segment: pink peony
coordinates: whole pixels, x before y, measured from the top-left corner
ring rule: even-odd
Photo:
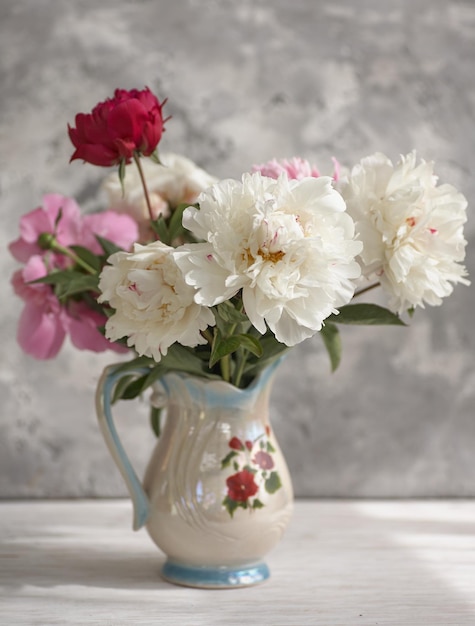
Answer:
[[[313,177],[317,178],[321,176],[319,170],[307,160],[300,157],[292,157],[294,158],[280,160],[274,159],[266,163],[259,165],[254,165],[251,170],[253,172],[259,172],[264,176],[275,179],[279,178],[282,173],[286,173],[289,179],[295,179],[300,180],[307,177]],[[334,169],[333,177],[336,182],[340,174],[340,166],[337,160],[333,157]]]
[[[64,306],[59,302],[51,285],[31,282],[56,269],[63,269],[72,263],[68,257],[42,248],[38,242],[42,235],[51,234],[59,244],[65,247],[80,245],[99,255],[103,253],[95,235],[101,236],[127,251],[138,238],[138,226],[134,219],[127,215],[121,215],[112,211],[82,216],[79,207],[73,199],[57,194],[50,194],[43,197],[43,205],[23,216],[20,222],[20,237],[8,247],[16,259],[25,263],[25,267],[14,274],[12,282],[15,291],[26,303],[19,321],[18,332],[18,342],[25,352],[39,359],[49,359],[55,357],[63,344],[66,334],[70,335],[72,343],[78,348],[99,352],[109,349],[125,353],[125,348],[106,339],[98,329],[106,323],[106,317],[83,302],[71,301]]]
[[[21,262],[26,262],[34,255],[42,255],[46,252],[38,244],[39,236],[45,233],[54,234],[59,244],[65,246],[81,244],[82,217],[79,206],[73,199],[59,194],[48,194],[43,197],[43,204],[20,218],[20,237],[9,245],[9,249],[14,258]],[[57,221],[61,209],[61,218]],[[64,264],[64,256],[61,264]]]
[[[119,353],[125,353],[129,350],[124,346],[110,342],[97,328],[104,327],[107,320],[106,316],[88,307],[85,302],[76,302],[72,301],[68,304],[65,324],[69,333],[72,344],[77,348],[81,350],[88,350],[96,352],[102,352],[109,349],[113,350]]]
[[[54,234],[57,242],[63,246],[80,245],[87,248],[97,255],[102,254],[102,250],[94,235],[98,235],[129,251],[139,236],[137,223],[132,217],[112,211],[108,211],[82,216],[80,209],[74,199],[58,194],[48,194],[43,197],[43,205],[23,216],[20,221],[20,237],[9,245],[9,249],[14,258],[21,262],[26,262],[32,255],[44,255],[46,251],[37,243],[42,234]],[[55,254],[51,256],[55,267],[61,268],[70,263],[62,254]],[[57,218],[61,209],[61,218]]]
[[[103,314],[88,307],[86,303],[72,301],[66,306],[61,305],[50,285],[30,282],[47,275],[47,270],[43,260],[38,254],[30,258],[24,268],[14,273],[12,283],[15,293],[26,302],[19,321],[17,336],[18,343],[24,352],[38,359],[43,360],[54,358],[62,347],[67,334],[69,334],[73,345],[79,349],[100,352],[110,349],[120,353],[128,351],[123,346],[112,343],[103,336],[98,328],[105,325],[106,318]]]
[[[134,242],[138,241],[139,235],[138,224],[133,218],[125,214],[120,214],[114,211],[106,211],[87,215],[83,218],[82,239],[81,245],[87,248],[96,254],[102,254],[102,250],[96,239],[96,235],[108,240],[124,250],[129,251],[132,247]]]
[[[44,284],[27,284],[46,275],[47,271],[42,258],[36,255],[30,258],[23,270],[16,271],[12,278],[12,283],[15,293],[25,301],[25,306],[20,317],[17,334],[17,339],[20,346],[27,354],[41,360],[54,358],[59,351],[64,341],[66,334],[65,328],[66,314],[55,295],[51,286]]]

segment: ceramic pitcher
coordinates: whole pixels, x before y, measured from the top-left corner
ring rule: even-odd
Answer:
[[[275,363],[269,367],[246,389],[239,389],[221,380],[211,380],[174,372],[166,374],[159,383],[166,400],[166,418],[164,427],[151,458],[142,484],[136,476],[117,434],[112,418],[111,397],[115,386],[122,375],[113,367],[106,368],[97,388],[97,414],[106,443],[125,481],[134,505],[134,530],[145,525],[151,538],[167,557],[162,571],[163,577],[174,583],[198,587],[225,588],[251,585],[269,578],[269,570],[263,558],[279,541],[290,519],[293,500],[291,481],[286,463],[269,423],[269,396],[276,367]]]

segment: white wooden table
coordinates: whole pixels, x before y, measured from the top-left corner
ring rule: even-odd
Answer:
[[[298,501],[292,523],[282,542],[267,559],[273,573],[271,579],[262,585],[247,589],[209,591],[177,587],[164,582],[158,574],[163,558],[144,531],[133,533],[131,529],[131,504],[125,500],[102,501],[30,502],[0,502],[0,625],[5,626],[28,625],[48,626],[87,625],[113,626],[148,625],[218,626],[389,625],[448,626],[475,625],[475,501]]]

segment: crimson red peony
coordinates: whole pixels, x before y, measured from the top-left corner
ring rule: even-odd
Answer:
[[[140,90],[134,89],[129,91],[121,89],[116,89],[113,97],[97,104],[90,114],[78,113],[75,119],[76,128],[68,126],[69,137],[76,149],[70,160],[81,159],[94,165],[109,166],[130,162],[135,154],[149,156],[154,152],[162,136],[165,121],[162,115],[162,109],[165,102],[160,103],[156,97],[149,89]]]
[[[258,486],[255,482],[253,473],[245,469],[231,476],[225,481],[228,488],[228,497],[233,500],[239,502],[244,502],[249,498],[255,495],[258,490]]]

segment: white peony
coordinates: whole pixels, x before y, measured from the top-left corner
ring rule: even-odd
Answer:
[[[390,297],[389,307],[400,313],[411,307],[441,304],[442,298],[452,293],[454,283],[470,284],[465,278],[467,270],[458,263],[464,259],[466,242],[463,235],[467,203],[465,197],[449,184],[437,186],[437,179],[433,173],[433,164],[422,161],[416,166],[416,155],[413,151],[395,165],[383,154],[377,153],[364,159],[353,168],[341,191],[346,202],[348,212],[356,222],[356,229],[364,245],[360,258],[363,275],[368,278],[377,278]]]
[[[200,192],[216,182],[215,178],[199,167],[192,161],[182,156],[171,153],[160,154],[161,166],[150,159],[142,159],[141,163],[148,189],[154,218],[159,216],[168,217],[170,213],[170,207],[174,207],[181,203],[194,203]],[[149,226],[149,214],[140,177],[135,162],[126,167],[123,192],[118,174],[114,172],[106,178],[103,185],[108,197],[109,207],[117,211],[131,215],[141,225],[144,237]]]
[[[277,180],[255,173],[243,175],[242,182],[234,180],[222,181],[202,193],[199,198],[200,210],[190,206],[184,212],[183,225],[206,243],[186,244],[176,249],[175,256],[188,284],[197,290],[195,300],[202,305],[212,306],[232,297],[241,289],[245,311],[253,326],[262,334],[266,332],[266,323],[279,341],[291,347],[321,330],[323,320],[351,299],[354,291],[353,279],[359,276],[360,270],[353,257],[361,251],[361,243],[354,241],[354,222],[345,212],[345,204],[341,196],[332,186],[332,179],[328,177],[289,180],[284,174]]]
[[[185,283],[182,273],[177,266],[171,253],[174,249],[158,241],[145,246],[135,244],[133,253],[117,252],[108,259],[110,265],[105,267],[101,273],[99,287],[102,293],[97,301],[102,302],[107,301],[116,312],[106,322],[106,337],[113,342],[127,335],[127,343],[129,347],[134,346],[138,354],[151,357],[158,362],[172,344],[178,342],[183,345],[193,347],[207,342],[199,333],[215,323],[214,316],[210,309],[201,306],[194,301],[195,290]]]

